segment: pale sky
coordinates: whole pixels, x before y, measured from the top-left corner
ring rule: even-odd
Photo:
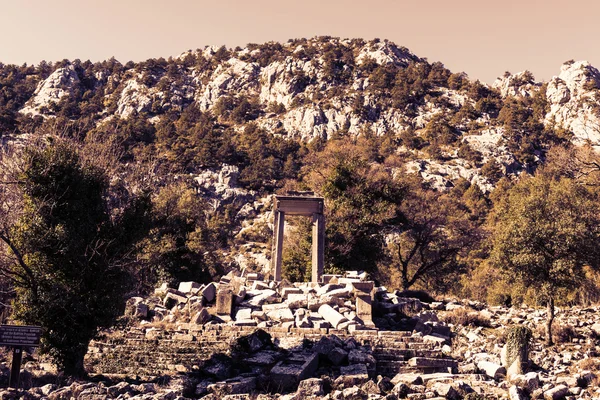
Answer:
[[[122,62],[144,60],[148,58],[175,56],[189,49],[202,48],[207,45],[243,46],[248,43],[258,43],[324,35],[346,38],[387,39],[408,48],[418,56],[441,62],[454,72],[464,71],[472,78],[490,83],[505,71],[518,72],[528,68],[538,80],[546,80],[559,73],[561,64],[568,59],[587,60],[600,69],[600,48],[597,41],[600,37],[600,1],[594,0],[422,0],[418,1],[394,0],[241,0],[194,1],[181,0],[0,0],[0,62],[17,64],[68,59],[99,61],[113,56]]]

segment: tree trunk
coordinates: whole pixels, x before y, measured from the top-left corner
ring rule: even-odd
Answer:
[[[552,334],[552,325],[554,318],[554,300],[552,296],[550,296],[548,301],[547,302],[547,312],[546,335],[546,342],[547,346],[551,346],[555,343],[553,343]]]
[[[404,291],[408,290],[410,286],[410,284],[407,277],[405,276],[403,276],[402,279],[402,287]]]

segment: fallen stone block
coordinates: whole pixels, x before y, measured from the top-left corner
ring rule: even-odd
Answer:
[[[348,285],[338,289],[328,291],[328,292],[324,293],[325,296],[328,296],[342,298],[348,298],[352,292],[352,287]]]
[[[199,283],[191,281],[187,281],[189,282],[180,282],[178,289],[178,291],[179,291],[186,294],[195,294],[201,286]]]
[[[264,321],[267,320],[267,316],[265,312],[263,311],[252,311],[251,316],[251,318],[256,319],[260,321]]]
[[[293,294],[300,295],[304,295],[304,293],[302,290],[302,289],[294,287],[286,287],[282,289],[281,290],[281,297],[284,299],[288,299],[289,295]]]
[[[248,357],[244,357],[244,364],[251,366],[264,367],[272,366],[281,359],[282,356],[279,352],[271,350],[262,350]]]
[[[569,390],[567,386],[563,385],[559,385],[555,387],[545,391],[543,394],[544,399],[547,400],[558,400],[563,398],[568,394]]]
[[[307,308],[308,308],[308,295],[307,295],[303,293],[301,294],[289,294],[287,300],[287,304],[290,309]]]
[[[435,382],[437,383],[432,384],[430,388],[432,390],[440,396],[446,399],[451,400],[459,400],[463,398],[458,391],[450,384],[439,382]]]
[[[261,329],[258,329],[248,335],[242,336],[237,339],[236,344],[241,349],[246,352],[253,353],[272,345],[272,339],[270,334]]]
[[[236,326],[244,326],[248,327],[253,326],[257,326],[257,321],[252,319],[239,319],[241,320],[237,320],[233,321],[233,325]]]
[[[216,296],[217,289],[215,283],[210,282],[207,286],[206,286],[199,291],[198,294],[202,296],[207,303],[210,303],[214,301]]]
[[[506,376],[506,368],[498,364],[488,361],[480,361],[477,365],[478,369],[482,371],[486,375],[496,380],[500,380]]]
[[[203,308],[199,311],[191,318],[190,323],[199,325],[203,325],[207,323],[211,318],[211,316],[208,311],[204,308]]]
[[[426,335],[424,336],[423,337],[423,341],[426,343],[430,343],[438,345],[441,345],[449,341],[449,338],[442,337],[435,335]]]
[[[329,292],[333,291],[334,290],[341,289],[345,288],[345,285],[331,284],[326,284],[318,289],[315,294],[320,297],[321,296],[325,295]]]
[[[335,328],[337,328],[342,322],[347,322],[347,319],[341,314],[335,310],[328,304],[324,304],[318,308],[318,312],[321,316]]]
[[[235,319],[236,321],[241,320],[251,320],[252,318],[252,309],[250,308],[241,308],[236,311],[234,320]]]
[[[270,320],[276,321],[287,322],[293,322],[294,320],[294,316],[292,312],[289,308],[279,308],[281,309],[277,309],[271,310],[266,312],[267,316]]]
[[[261,279],[258,273],[249,273],[247,274],[246,275],[247,281],[253,281],[251,282],[258,281],[260,279]]]
[[[173,289],[169,289],[163,301],[163,305],[168,309],[172,309],[174,307],[179,304],[184,304],[187,302],[188,298],[182,293]]]
[[[348,360],[349,364],[364,364],[365,366],[370,365],[376,365],[376,360],[371,354],[354,349],[356,350],[351,350],[348,354]]]
[[[323,380],[319,378],[311,378],[302,380],[299,384],[296,392],[296,396],[300,398],[310,398],[310,396],[323,396],[324,394],[323,384]]]
[[[432,358],[424,357],[414,357],[408,360],[408,365],[413,367],[422,368],[438,369],[441,368],[453,368],[453,369],[458,367],[458,361],[451,359]]]
[[[535,372],[530,372],[524,375],[514,375],[510,377],[510,381],[520,388],[525,390],[527,393],[531,394],[535,390],[540,387],[540,380],[538,374]]]
[[[368,371],[366,365],[354,364],[347,366],[340,366],[340,375],[335,381],[334,386],[338,387],[347,387],[365,384],[369,379]]]
[[[290,390],[296,387],[299,383],[301,381],[310,377],[318,369],[318,355],[313,353],[299,353],[301,354],[296,354],[286,360],[280,361],[271,369],[270,376],[272,385],[280,391]]]
[[[249,377],[245,378],[239,377],[230,379],[207,386],[208,391],[215,394],[223,396],[227,394],[240,394],[251,393],[256,387],[256,377]]]
[[[341,348],[337,347],[336,347],[332,349],[326,354],[327,359],[333,364],[336,365],[340,365],[345,362],[348,358],[348,352]]]
[[[275,301],[277,298],[277,294],[275,290],[269,289],[263,290],[253,290],[247,291],[246,296],[250,297],[247,301],[250,305],[255,306],[261,306],[265,303]]]

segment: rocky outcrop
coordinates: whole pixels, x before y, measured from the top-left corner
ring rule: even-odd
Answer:
[[[31,114],[36,115],[44,112],[54,103],[58,103],[63,97],[71,94],[73,90],[80,82],[79,77],[73,65],[69,65],[57,69],[46,79],[39,83],[33,97],[29,100],[21,111],[24,114]]]
[[[554,126],[558,126],[573,132],[575,143],[582,143],[589,142],[593,145],[600,145],[600,110],[598,106],[600,99],[600,72],[586,61],[563,63],[560,74],[552,78],[548,84],[546,91],[546,95],[551,109],[545,117],[545,123]]]

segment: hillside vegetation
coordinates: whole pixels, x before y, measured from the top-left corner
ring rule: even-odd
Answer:
[[[114,59],[98,63],[76,60],[18,66],[0,64],[0,140],[3,144],[0,227],[0,266],[7,299],[39,307],[41,290],[55,300],[59,285],[82,288],[61,301],[79,302],[84,294],[98,290],[98,299],[110,297],[109,308],[85,335],[92,337],[97,326],[109,324],[126,297],[149,291],[159,282],[209,281],[236,267],[268,273],[272,230],[270,194],[306,189],[326,198],[326,272],[363,269],[382,284],[403,289],[419,289],[500,303],[584,303],[597,300],[598,196],[600,161],[595,149],[600,143],[600,71],[585,62],[568,61],[550,82],[536,82],[531,73],[506,74],[491,86],[450,71],[438,62],[431,63],[388,41],[322,37],[278,43],[250,44],[243,48],[210,47],[184,53],[178,57],[123,64]],[[291,219],[284,257],[285,277],[291,280],[308,279],[310,236],[307,221]],[[40,323],[42,314],[15,307],[16,316],[29,323]],[[78,192],[73,175],[86,181],[85,192]],[[104,272],[109,279],[110,292],[102,290]],[[91,267],[100,275],[88,275]],[[64,354],[57,359],[70,363]]]

